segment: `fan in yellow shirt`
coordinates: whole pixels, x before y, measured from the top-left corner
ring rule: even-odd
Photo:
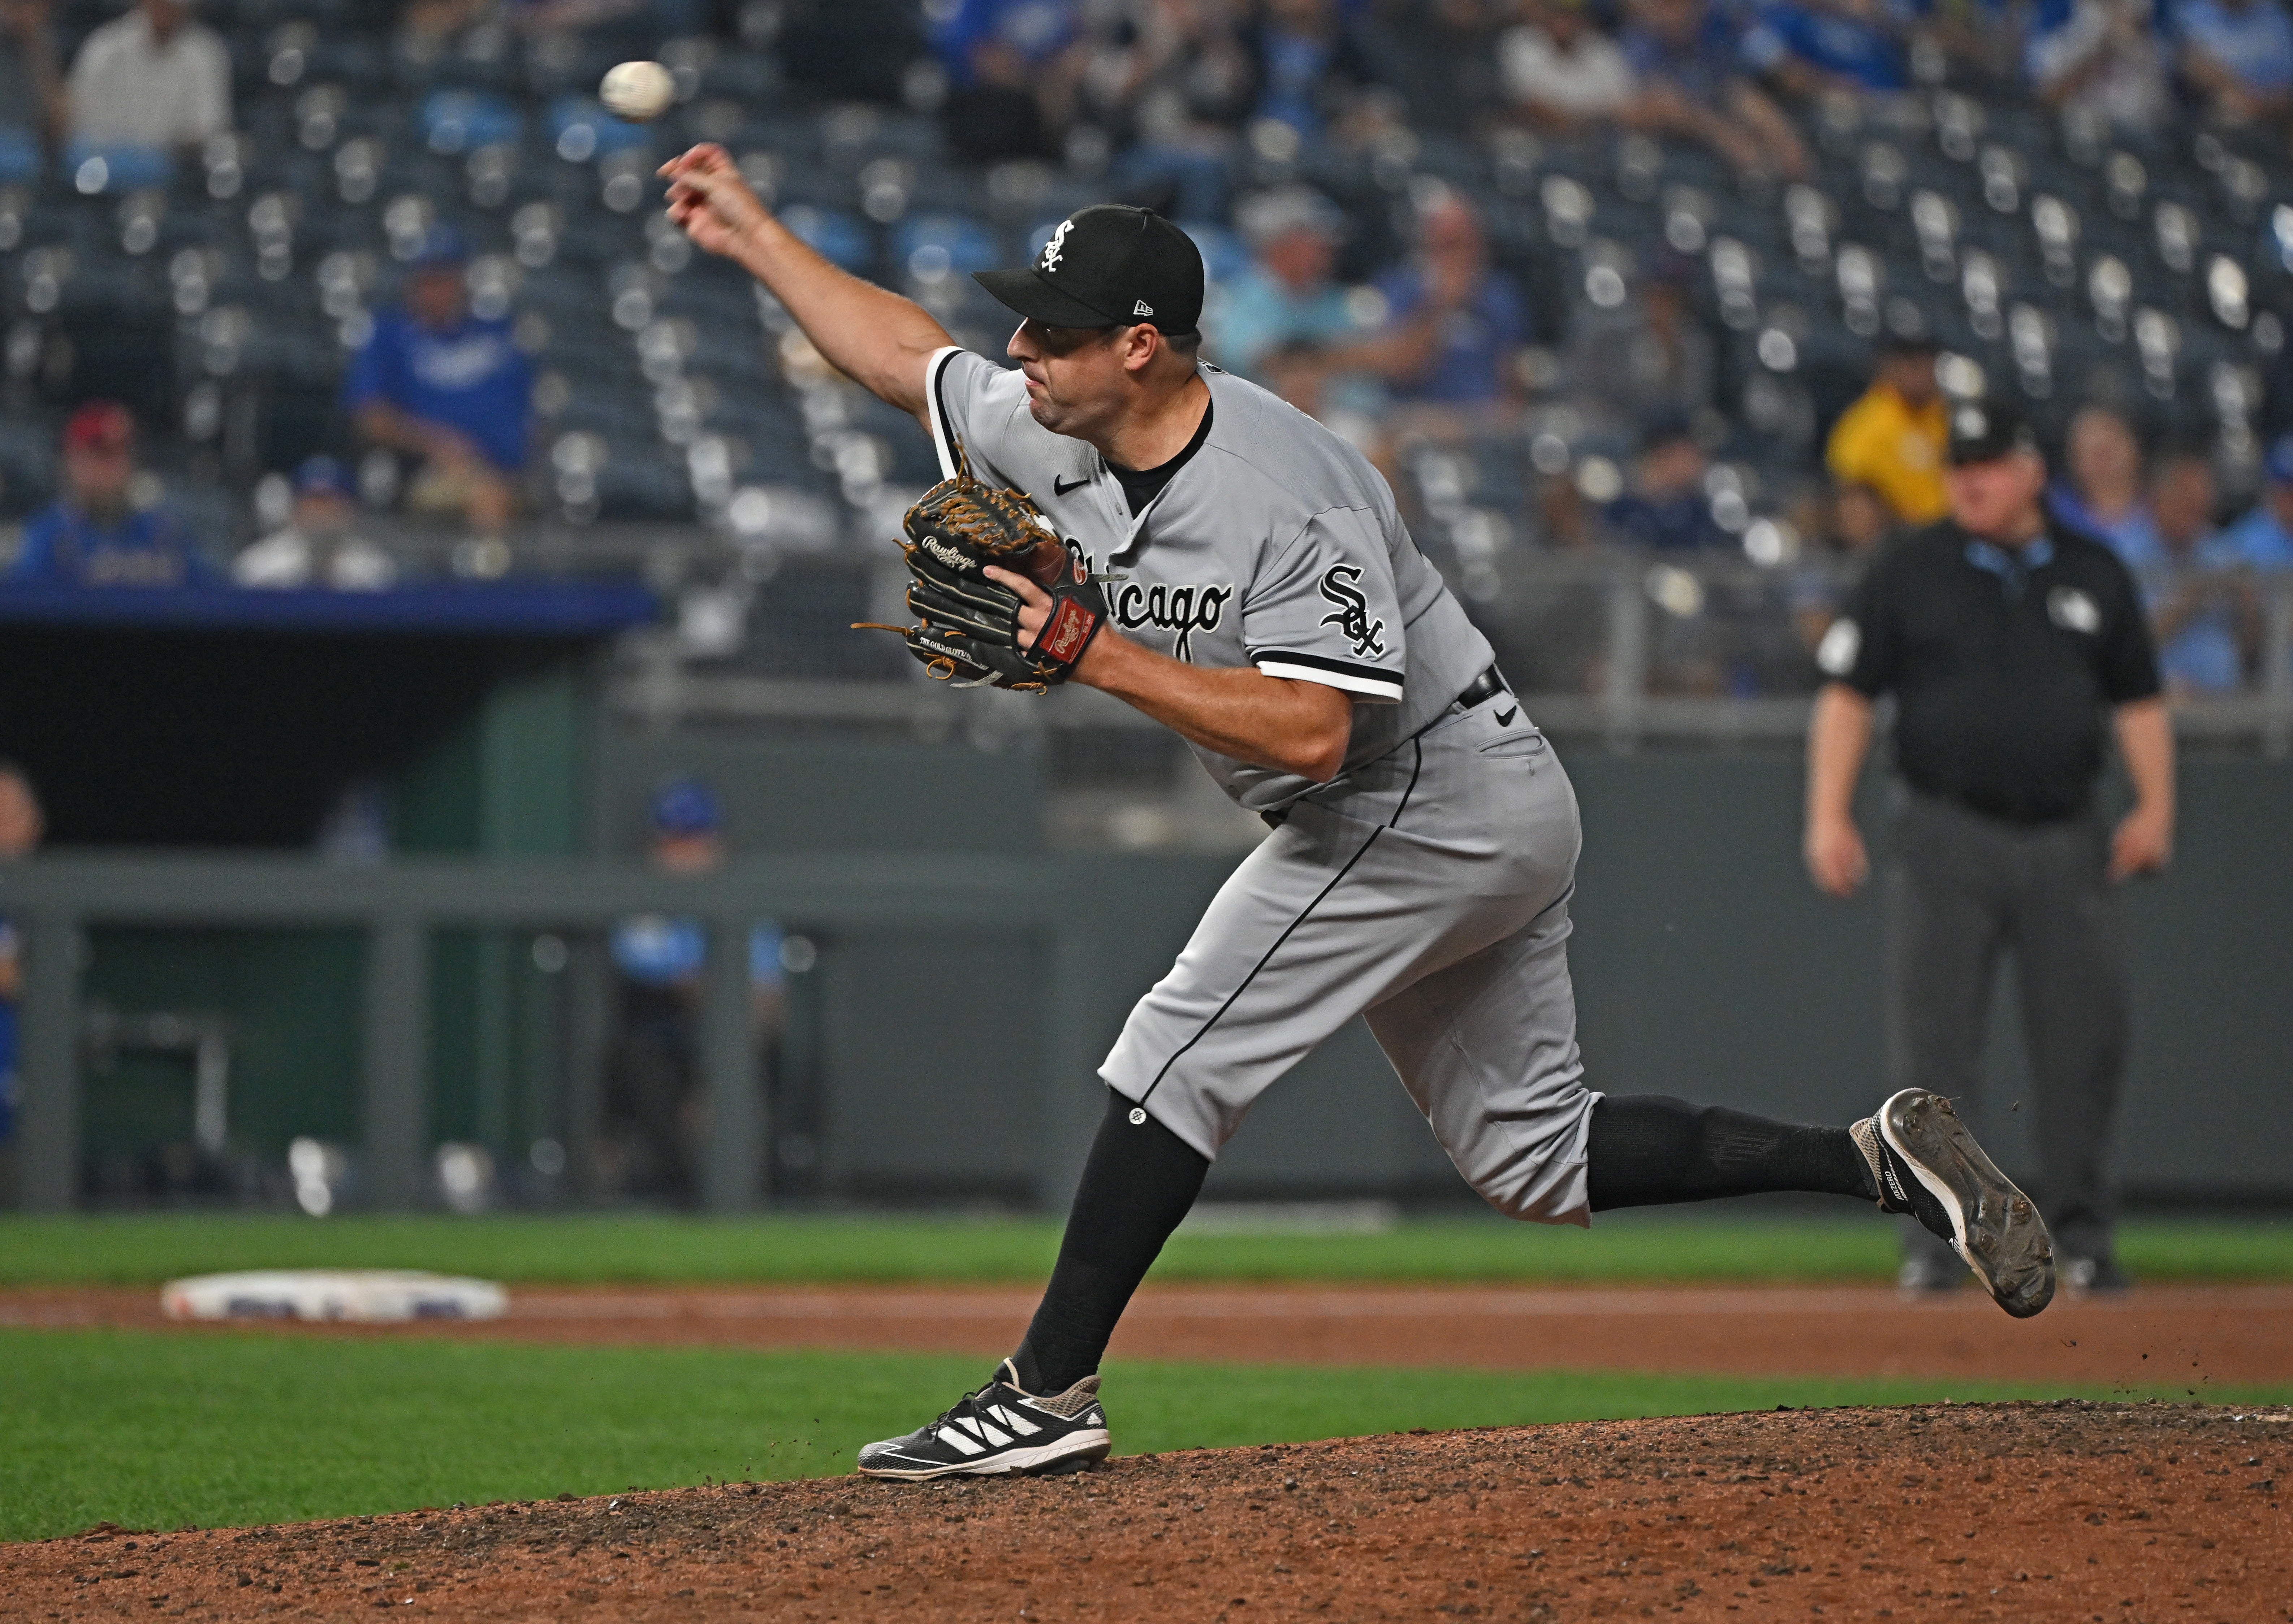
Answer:
[[[1943,455],[1948,435],[1948,409],[1936,381],[1937,344],[1924,337],[1896,337],[1884,344],[1872,385],[1837,419],[1828,440],[1826,461],[1833,478],[1843,486],[1860,484],[1873,489],[1901,521],[1922,525],[1941,518],[1949,509],[1943,480]]]

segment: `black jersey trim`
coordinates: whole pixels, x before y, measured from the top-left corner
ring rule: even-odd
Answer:
[[[1362,859],[1381,834],[1397,826],[1413,796],[1422,771],[1422,740],[1412,739],[1414,756],[1411,779],[1387,824],[1373,828],[1359,847],[1309,904],[1285,926],[1262,957],[1209,1019],[1165,1061],[1148,1087],[1134,1102],[1142,1108],[1176,1063],[1204,1037],[1267,966],[1279,949]]]
[[[952,432],[949,427],[944,392],[944,376],[955,358],[966,352],[959,346],[949,346],[936,352],[928,363],[927,400],[931,432],[944,479],[955,478],[957,468]]]
[[[1404,674],[1393,670],[1285,648],[1266,648],[1248,650],[1247,658],[1262,670],[1276,666],[1287,666],[1311,674],[1324,674],[1341,680],[1342,685],[1400,699],[1404,689]]]

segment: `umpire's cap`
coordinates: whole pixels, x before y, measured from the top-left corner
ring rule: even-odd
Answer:
[[[2039,448],[2037,434],[2021,411],[2010,402],[1994,396],[1958,403],[1950,408],[1948,459],[1952,466],[1985,463],[2023,453],[2038,455]]]
[[[1184,230],[1149,209],[1099,204],[1079,210],[1056,227],[1033,266],[976,272],[975,279],[999,301],[1023,316],[1048,327],[1095,328],[1148,323],[1168,336],[1191,336],[1196,332],[1205,289],[1202,254]]]

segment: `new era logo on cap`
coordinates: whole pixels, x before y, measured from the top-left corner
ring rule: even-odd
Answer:
[[[1204,275],[1201,255],[1186,232],[1148,209],[1102,204],[1079,210],[1052,230],[1035,262],[1027,268],[977,272],[975,279],[1006,306],[1046,327],[1099,328],[1149,321],[1166,335],[1190,335],[1196,330],[1203,296]]]

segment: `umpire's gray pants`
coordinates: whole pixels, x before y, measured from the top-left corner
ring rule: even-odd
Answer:
[[[1504,692],[1443,720],[1390,755],[1293,804],[1286,821],[1240,865],[1215,898],[1171,972],[1136,1006],[1100,1076],[1203,1154],[1213,1159],[1263,1091],[1346,1022],[1362,1014],[1445,1151],[1475,1189],[1509,1216],[1546,1222],[1589,1222],[1584,1164],[1592,1095],[1584,1087],[1566,955],[1569,897],[1581,836],[1573,789],[1548,743]]]
[[[2098,818],[2030,828],[1997,820],[1944,800],[1913,794],[1898,818],[1888,882],[1888,1039],[1892,1085],[1950,1095],[1979,1134],[1983,1111],[1981,1062],[2000,955],[2012,949],[2035,1098],[2023,1105],[2038,1150],[2039,1176],[2033,1184],[2062,1256],[2107,1257],[2115,1211],[2108,1163],[2128,1038],[2122,928],[2115,889],[2107,876],[2109,830]],[[1941,1250],[1921,1229],[1906,1244]]]

